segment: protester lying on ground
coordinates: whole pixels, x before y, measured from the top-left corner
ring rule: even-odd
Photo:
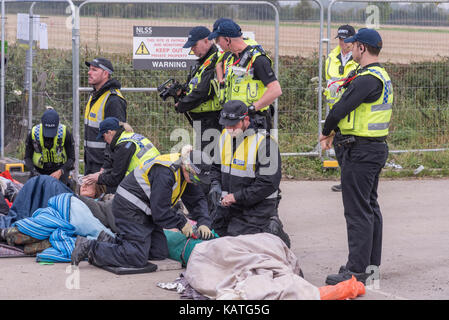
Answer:
[[[92,239],[96,239],[102,230],[112,238],[115,237],[114,233],[103,225],[92,213],[88,206],[86,205],[72,193],[64,193],[55,196],[49,199],[47,207],[38,209],[33,213],[32,217],[22,219],[14,223],[12,227],[0,231],[0,240],[3,239],[10,245],[27,245],[31,244],[34,249],[42,252],[37,254],[37,261],[66,262],[70,261],[71,254],[75,245],[76,236],[78,235]],[[32,253],[29,248],[27,254]]]
[[[107,143],[104,163],[100,171],[95,173],[89,174],[83,177],[83,183],[89,184],[96,183],[107,186],[107,194],[115,193],[118,186],[125,176],[137,167],[140,163],[153,158],[161,154],[149,139],[139,134],[133,132],[132,128],[126,123],[120,122],[116,117],[108,117],[100,123],[99,132],[97,140]]]
[[[164,230],[165,237],[167,238],[167,242],[169,251],[169,258],[177,261],[181,262],[183,267],[186,267],[190,256],[192,252],[196,245],[204,241],[199,236],[196,231],[192,237],[186,238],[181,232],[172,230]],[[220,237],[212,229],[213,237],[209,240],[214,239]]]
[[[30,217],[34,211],[42,207],[46,207],[49,199],[54,196],[63,193],[69,193],[73,192],[70,188],[60,181],[48,175],[40,175],[31,178],[26,182],[18,193],[7,215],[0,215],[0,228],[8,228],[15,222],[24,218]]]
[[[338,300],[356,297],[365,293],[365,288],[363,283],[356,280],[355,277],[336,286],[330,286],[318,287],[308,282],[300,275],[301,271],[298,258],[278,237],[267,233],[248,234],[235,237],[224,237],[197,244],[190,257],[186,270],[183,275],[188,285],[196,291],[194,298],[200,294],[209,299],[242,300],[284,300],[288,299],[303,300]]]

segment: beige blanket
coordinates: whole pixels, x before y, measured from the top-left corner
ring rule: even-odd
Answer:
[[[300,269],[298,260],[291,250],[277,236],[265,233],[250,235],[245,235],[234,237],[224,237],[200,243],[196,245],[189,259],[185,274],[186,279],[192,287],[200,293],[212,299],[239,299],[252,300],[275,299],[320,299],[319,289],[297,275]]]

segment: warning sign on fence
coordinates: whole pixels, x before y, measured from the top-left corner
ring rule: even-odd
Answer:
[[[146,44],[142,41],[137,50],[135,53],[137,55],[150,55],[150,53],[145,45]]]
[[[133,65],[135,69],[144,70],[152,70],[183,69],[187,70],[196,63],[197,57],[191,54],[191,48],[182,48],[187,40],[187,37],[191,27],[165,27],[143,26],[134,26],[133,43]]]

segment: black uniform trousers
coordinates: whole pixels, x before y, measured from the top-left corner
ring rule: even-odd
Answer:
[[[207,112],[207,116],[204,116],[200,113],[190,113],[193,121],[194,121],[194,126],[196,137],[196,145],[200,146],[202,151],[205,151],[212,159],[214,155],[213,152],[213,147],[208,145],[213,142],[218,145],[218,139],[223,129],[222,125],[219,125],[220,111],[216,111],[214,112]],[[198,130],[198,123],[195,122],[200,122],[200,130]],[[216,131],[208,131],[208,129],[212,129]],[[216,134],[218,134],[218,137],[212,137]]]
[[[205,152],[212,159],[214,159],[214,150],[218,143],[219,138],[223,128],[219,123],[220,111],[216,111],[214,112],[207,112],[207,116],[204,116],[200,113],[190,113],[194,122],[194,128],[196,136],[195,138],[196,140],[195,144],[201,147],[201,151]],[[210,189],[210,185],[205,184],[201,184],[202,189],[207,198]],[[196,122],[200,122],[200,128],[198,128],[198,124]],[[217,157],[216,161],[220,161]]]
[[[115,243],[103,242],[95,241],[89,254],[89,262],[97,266],[134,267],[145,267],[149,260],[161,260],[167,258],[169,254],[168,249],[167,240],[162,228],[154,223],[152,217],[147,215],[139,209],[133,207],[131,203],[120,195],[116,194],[113,201],[112,207],[118,234]]]
[[[340,167],[341,168],[343,153],[344,149],[343,146],[339,146],[338,143],[343,139],[344,139],[339,131],[335,134],[333,141],[333,147],[335,152],[335,156]]]
[[[355,141],[357,142],[343,146],[342,165],[341,170],[342,194],[344,209],[344,215],[346,220],[348,241],[349,254],[346,268],[354,272],[363,273],[369,265],[379,266],[381,262],[382,240],[382,216],[377,199],[378,195],[377,191],[380,173],[386,162],[388,155],[388,147],[385,142],[381,142]]]

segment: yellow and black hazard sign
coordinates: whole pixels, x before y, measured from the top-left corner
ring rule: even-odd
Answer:
[[[145,45],[143,41],[142,41],[137,49],[135,53],[137,55],[150,55],[150,53],[146,46]]]

